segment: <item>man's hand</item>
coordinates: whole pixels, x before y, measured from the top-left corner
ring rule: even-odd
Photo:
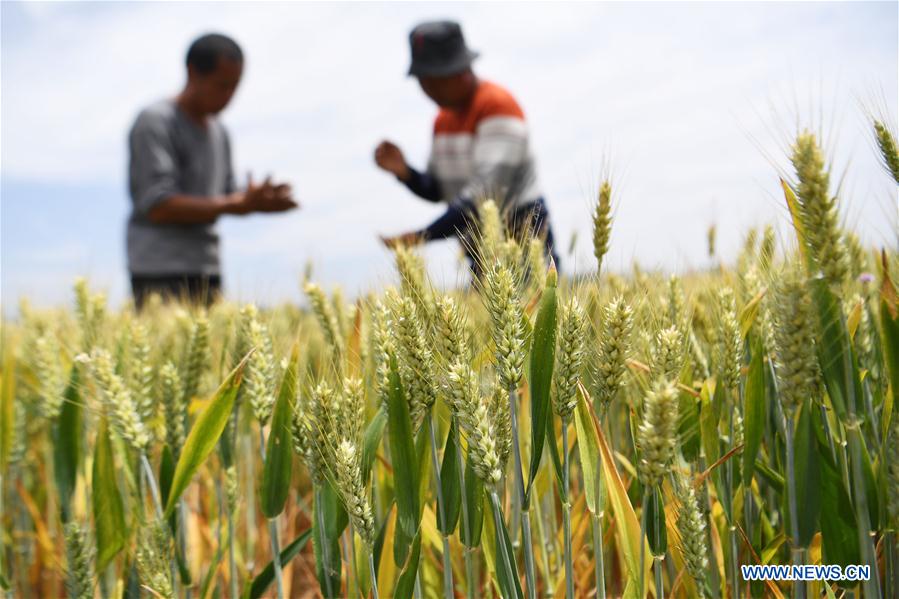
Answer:
[[[295,208],[299,205],[292,197],[291,187],[287,184],[273,184],[269,177],[261,184],[255,184],[250,176],[246,191],[236,192],[227,196],[201,197],[186,195],[173,195],[160,202],[148,212],[147,217],[154,224],[170,225],[212,224],[223,214],[244,215],[255,212],[282,212]]]
[[[379,238],[386,247],[390,249],[395,249],[398,247],[412,247],[424,243],[424,240],[418,232],[410,232],[391,237],[385,236],[379,236]]]
[[[380,168],[393,174],[401,180],[406,181],[410,177],[409,168],[402,152],[398,146],[391,142],[384,140],[376,147],[374,155],[375,161]]]
[[[237,214],[247,214],[257,212],[283,212],[298,207],[298,203],[292,197],[292,191],[290,185],[285,183],[275,184],[271,182],[271,178],[267,177],[261,184],[255,184],[251,176],[249,176],[246,190],[237,196],[230,212]]]

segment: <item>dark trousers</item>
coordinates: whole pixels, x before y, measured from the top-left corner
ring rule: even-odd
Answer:
[[[136,308],[140,310],[151,295],[157,293],[165,300],[175,300],[208,307],[221,295],[221,277],[217,275],[139,275],[131,274],[131,281],[132,291]]]

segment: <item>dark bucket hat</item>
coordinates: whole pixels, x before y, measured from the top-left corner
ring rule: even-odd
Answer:
[[[479,54],[467,48],[459,23],[449,21],[435,21],[420,24],[414,28],[410,34],[410,45],[412,61],[407,75],[421,77],[443,77],[457,74],[467,69]]]

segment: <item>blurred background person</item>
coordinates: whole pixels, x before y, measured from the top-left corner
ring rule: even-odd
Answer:
[[[186,57],[187,83],[176,97],[156,102],[140,112],[129,134],[129,188],[132,204],[126,235],[127,259],[135,305],[140,308],[149,294],[156,293],[208,304],[220,293],[222,284],[216,221],[222,214],[242,215],[260,212],[283,212],[297,207],[288,184],[272,182],[269,177],[259,184],[248,177],[246,189],[238,190],[235,184],[229,135],[217,116],[230,102],[242,76],[244,61],[242,50],[234,40],[219,34],[207,34],[192,42]]]
[[[512,235],[520,240],[530,235],[541,237],[558,266],[559,261],[553,250],[554,240],[530,145],[528,127],[521,107],[508,90],[492,82],[477,78],[471,66],[478,53],[468,49],[459,24],[451,21],[422,22],[410,33],[411,63],[408,74],[417,78],[423,91],[440,108],[434,123],[431,155],[424,173],[409,165],[399,147],[391,141],[382,141],[375,149],[375,162],[382,169],[393,174],[413,193],[427,201],[448,203],[447,212],[425,228],[381,239],[390,248],[398,244],[409,245],[455,236],[461,240],[476,277],[480,268],[472,250],[477,230],[476,203],[484,198],[495,200]]]

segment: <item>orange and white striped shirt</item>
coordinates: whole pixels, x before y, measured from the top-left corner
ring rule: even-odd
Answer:
[[[494,83],[481,80],[472,100],[463,112],[442,108],[435,119],[432,150],[427,171],[439,184],[441,200],[451,202],[458,198],[469,200],[492,198],[504,209],[527,205],[541,198],[534,157],[530,149],[528,128],[522,109],[512,95],[504,88]]]

